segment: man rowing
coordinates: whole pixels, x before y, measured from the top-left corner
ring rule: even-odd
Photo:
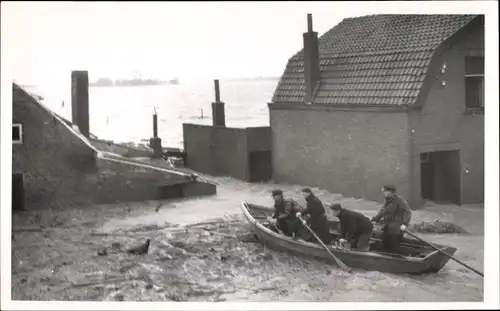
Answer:
[[[307,204],[305,209],[301,212],[297,213],[297,217],[304,217],[306,221],[306,225],[309,225],[312,230],[325,244],[329,244],[331,240],[329,229],[329,224],[326,216],[325,209],[322,203],[312,192],[310,188],[305,188],[301,191],[305,199]],[[312,237],[308,240],[312,242],[317,242],[315,237]]]
[[[273,231],[277,231],[275,227],[283,232],[286,236],[293,237],[297,237],[300,227],[300,220],[296,216],[296,214],[299,210],[298,204],[293,200],[284,198],[282,190],[277,189],[272,191],[272,195],[274,200],[274,212],[272,216],[268,218],[268,219],[271,224],[271,228]]]
[[[341,243],[347,242],[350,243],[352,249],[360,251],[369,251],[369,243],[374,227],[370,219],[361,213],[343,208],[340,204],[334,204],[329,207],[333,213],[340,221],[341,237],[339,241]]]
[[[400,244],[405,231],[411,220],[412,212],[407,202],[400,196],[396,194],[396,187],[392,185],[386,185],[382,190],[385,201],[384,205],[377,215],[372,218],[372,222],[380,222],[383,224],[382,231],[383,248],[389,253],[398,253]]]

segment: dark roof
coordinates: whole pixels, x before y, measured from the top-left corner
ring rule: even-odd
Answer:
[[[446,40],[476,17],[472,15],[372,15],[355,18],[347,18],[319,38],[321,81],[313,103],[324,104],[353,104],[410,105],[415,103],[435,49]],[[303,103],[305,94],[303,52],[302,50],[290,59],[273,96],[273,102],[296,103]]]

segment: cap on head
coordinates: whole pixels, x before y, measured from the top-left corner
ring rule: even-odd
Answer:
[[[283,191],[279,189],[274,189],[276,190],[272,190],[272,194],[273,198],[275,196],[281,196],[283,195]]]
[[[331,205],[330,204],[330,209],[333,211],[340,211],[342,209],[341,204],[336,203]]]
[[[312,192],[312,190],[310,188],[306,187],[302,189],[301,192],[306,193],[307,193],[311,194]]]
[[[396,191],[396,187],[393,185],[385,185],[382,189],[382,191],[387,191],[395,193]]]

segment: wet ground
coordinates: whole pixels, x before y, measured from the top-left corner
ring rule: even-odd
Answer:
[[[164,201],[157,213],[158,202],[150,202],[90,207],[85,209],[16,214],[13,219],[12,264],[12,300],[82,300],[215,301],[342,301],[346,302],[383,301],[483,301],[483,279],[451,260],[439,274],[422,276],[393,275],[376,272],[357,271],[351,276],[330,264],[269,249],[262,244],[244,240],[249,237],[250,232],[241,218],[239,203],[243,201],[266,205],[272,204],[269,191],[277,185],[267,184],[249,184],[227,178],[209,178],[219,186],[217,196],[186,200]],[[427,240],[458,247],[456,257],[479,270],[483,271],[483,211],[481,206],[429,205],[424,210],[414,212],[413,222],[440,220],[455,223],[471,234],[419,234]],[[313,189],[325,203],[338,202],[347,208],[358,210],[369,216],[374,215],[380,207],[378,203],[363,200],[344,198],[340,195]],[[148,255],[132,255],[125,252],[127,248],[143,243],[148,238],[152,239]],[[298,191],[301,186],[281,186],[286,195],[301,201]],[[217,223],[194,225],[218,218]],[[104,256],[97,255],[104,247],[108,253]]]

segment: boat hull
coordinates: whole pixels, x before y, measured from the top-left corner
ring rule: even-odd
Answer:
[[[392,273],[414,274],[435,273],[442,269],[449,259],[449,257],[415,242],[405,239],[405,247],[421,254],[420,257],[405,256],[401,256],[377,252],[363,252],[352,250],[346,250],[340,249],[330,246],[330,251],[334,254],[347,265],[353,268]],[[318,244],[295,240],[270,230],[255,218],[255,214],[269,215],[272,211],[272,209],[243,202],[241,208],[246,219],[251,226],[253,231],[258,237],[262,241],[272,247],[293,253],[330,261],[334,262],[334,260],[322,246]],[[456,248],[439,245],[436,246],[452,256],[456,252]],[[376,233],[371,243],[379,243]],[[338,226],[338,222],[331,222],[333,229]]]

